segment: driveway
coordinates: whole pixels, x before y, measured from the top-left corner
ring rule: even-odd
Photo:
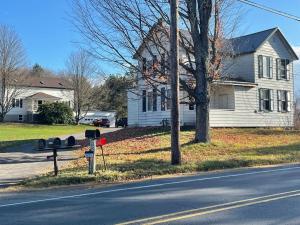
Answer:
[[[46,157],[49,155],[52,155],[52,151],[36,151],[34,142],[8,148],[4,153],[0,153],[0,188],[3,187],[14,184],[27,178],[43,174],[47,172],[53,171],[53,161],[48,161]],[[62,150],[58,152],[58,163],[59,169],[65,165],[72,160],[76,160],[74,150]],[[113,132],[121,128],[104,128],[100,131],[103,133]],[[78,134],[72,134],[77,140],[81,140],[85,138],[83,132]],[[61,136],[60,138],[64,139],[71,135]]]

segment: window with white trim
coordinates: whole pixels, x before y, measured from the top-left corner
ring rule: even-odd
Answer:
[[[277,93],[278,111],[281,112],[290,112],[291,110],[291,103],[290,98],[291,100],[290,93],[289,91],[282,90],[278,90]]]
[[[290,63],[288,59],[282,59],[278,58],[277,60],[276,58],[276,67],[277,79],[280,80],[289,80],[289,75],[290,77],[289,70],[289,63]]]
[[[15,99],[15,97],[12,101],[12,107],[15,108],[23,108],[23,99]]]
[[[168,89],[167,92],[167,105],[166,103],[167,107],[167,110],[171,109],[171,89]]]
[[[23,115],[19,115],[18,117],[18,121],[23,121]]]
[[[261,78],[272,78],[273,76],[273,58],[268,56],[259,55],[258,58],[258,76]]]
[[[165,111],[166,107],[166,89],[165,88],[161,88],[161,111]]]
[[[274,106],[273,97],[273,91],[270,89],[265,89],[261,88],[263,89],[259,89],[259,105],[260,111],[273,111]]]
[[[145,106],[147,106],[146,95],[146,90],[143,90],[142,93],[142,111],[145,112],[146,112],[147,107]]]
[[[153,92],[148,92],[148,111],[152,111],[153,109]]]

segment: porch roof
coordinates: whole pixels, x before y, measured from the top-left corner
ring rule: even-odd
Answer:
[[[32,95],[27,97],[27,98],[36,99],[46,99],[57,100],[61,99],[61,98],[47,94],[42,92],[38,92],[38,93]]]
[[[220,85],[236,86],[252,87],[256,87],[257,85],[256,83],[243,81],[233,80],[215,80],[214,79],[213,84]]]

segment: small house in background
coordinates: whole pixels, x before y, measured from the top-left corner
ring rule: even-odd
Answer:
[[[60,77],[28,77],[18,88],[18,94],[12,101],[12,108],[7,114],[4,119],[5,121],[12,122],[35,122],[37,113],[39,106],[46,103],[59,102],[65,102],[68,106],[73,107],[74,95],[74,91],[71,86],[69,82],[65,79]]]
[[[81,124],[93,124],[93,121],[103,119],[108,119],[110,122],[110,127],[115,127],[116,116],[116,112],[114,111],[89,111],[83,115],[83,118],[78,122]]]

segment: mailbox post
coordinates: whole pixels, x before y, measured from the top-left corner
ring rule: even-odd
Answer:
[[[86,138],[89,139],[90,151],[88,151],[86,152],[86,156],[88,160],[89,164],[88,169],[89,174],[94,174],[96,171],[96,139],[97,141],[100,137],[100,132],[97,128],[96,130],[86,130],[85,135]]]

